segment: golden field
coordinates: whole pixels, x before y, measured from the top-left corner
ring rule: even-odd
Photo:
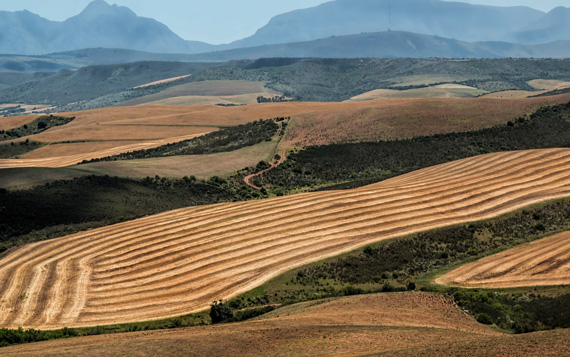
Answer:
[[[132,322],[180,315],[206,309],[213,300],[230,298],[255,287],[290,268],[337,255],[375,242],[445,226],[492,218],[532,204],[570,196],[570,149],[550,149],[491,154],[427,168],[373,185],[352,190],[310,193],[272,199],[187,208],[21,247],[11,252],[0,261],[0,327],[22,326],[47,329]]]

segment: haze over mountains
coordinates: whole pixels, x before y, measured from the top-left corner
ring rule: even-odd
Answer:
[[[498,7],[432,0],[336,0],[311,8],[299,10],[276,16],[250,37],[225,45],[216,46],[196,41],[186,41],[174,33],[165,25],[155,20],[139,17],[127,8],[108,4],[102,0],[95,0],[80,14],[62,22],[50,21],[27,11],[13,12],[0,12],[0,54],[39,55],[90,48],[115,48],[156,53],[205,54],[194,58],[202,60],[220,60],[282,56],[347,57],[361,56],[386,57],[427,57],[432,56],[453,57],[566,57],[570,51],[570,42],[557,42],[570,40],[570,8],[560,7],[546,13],[526,7]],[[553,43],[545,46],[520,46]],[[490,43],[472,43],[478,41],[495,41]]]
[[[205,52],[215,47],[204,43],[185,41],[163,24],[153,19],[139,17],[127,7],[112,6],[101,0],[94,0],[81,13],[62,22],[50,21],[27,11],[11,12],[0,12],[0,53],[11,54],[39,55],[49,53],[69,51],[86,48],[120,48],[159,53],[188,53]]]

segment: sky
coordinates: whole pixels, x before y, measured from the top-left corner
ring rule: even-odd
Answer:
[[[220,44],[227,43],[250,36],[258,29],[267,24],[273,16],[289,11],[316,6],[328,0],[293,0],[279,1],[255,0],[105,0],[110,4],[115,4],[128,7],[140,16],[153,18],[165,24],[173,31],[186,40],[204,41],[213,44]],[[0,0],[0,11],[17,11],[25,9],[53,21],[62,21],[81,12],[91,0]],[[461,0],[468,3],[501,6],[529,6],[546,12],[557,6],[563,6],[570,7],[570,0]]]

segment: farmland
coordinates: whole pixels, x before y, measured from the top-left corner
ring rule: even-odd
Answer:
[[[195,106],[143,106],[110,108],[66,113],[65,116],[76,116],[75,121],[26,138],[48,145],[20,156],[18,160],[7,159],[0,161],[0,167],[62,167],[75,165],[83,161],[163,145],[214,131],[222,127],[239,125],[262,118],[271,118],[279,116],[292,116],[291,123],[279,147],[286,148],[347,142],[390,140],[461,131],[470,131],[505,123],[527,115],[543,105],[562,103],[570,99],[570,95],[514,100],[486,99],[396,99],[350,103],[271,103],[232,107],[223,107],[211,105]],[[13,117],[19,119],[5,118],[7,128],[33,121],[38,117]],[[197,171],[194,175],[204,175]]]
[[[487,128],[523,117],[533,112],[542,105],[565,103],[570,100],[569,94],[551,97],[511,100],[473,98],[469,99],[391,99],[376,101],[339,104],[331,108],[295,116],[292,121],[282,144],[285,147],[300,147],[367,141],[392,140],[455,132],[463,132]]]
[[[2,277],[3,325],[50,328],[104,324],[152,319],[202,310],[214,299],[231,297],[248,290],[291,267],[345,252],[370,243],[429,229],[493,217],[532,204],[570,195],[570,180],[565,173],[570,165],[568,149],[554,149],[494,154],[432,167],[356,190],[323,192],[265,200],[182,209],[81,233],[58,239],[24,246],[12,252],[0,262],[0,273]]]
[[[215,100],[220,97],[220,101],[214,104],[221,102],[222,98],[227,98],[233,96],[248,95],[248,94],[269,96],[280,95],[278,92],[265,88],[266,82],[258,81],[241,81],[237,80],[231,81],[217,81],[212,81],[192,82],[172,87],[164,91],[151,95],[135,99],[120,104],[124,106],[147,104],[159,104],[172,103],[172,101],[197,100],[201,97],[207,100]],[[256,103],[254,96],[254,101],[248,104]]]
[[[85,337],[3,348],[4,356],[29,355],[55,356],[63,353],[80,354],[88,356],[104,354],[122,355],[139,351],[144,354],[195,355],[257,355],[261,354],[280,355],[304,355],[363,354],[384,353],[408,355],[423,353],[431,355],[489,355],[515,351],[528,354],[543,354],[547,352],[560,355],[568,351],[568,329],[514,336],[500,333],[477,323],[462,312],[451,300],[440,295],[425,293],[401,293],[350,297],[298,304],[281,309],[256,320],[227,325],[201,326],[181,329],[137,332],[132,333]]]
[[[367,92],[351,98],[349,101],[361,101],[378,99],[399,98],[461,98],[476,97],[488,93],[473,87],[455,84],[442,84],[419,89],[398,90],[390,89],[380,89]]]
[[[569,267],[570,257],[570,232],[565,232],[560,234],[529,243],[466,265],[450,272],[437,279],[436,283],[469,287],[506,288],[525,286],[568,285],[570,281]]]
[[[169,143],[173,141],[181,141],[190,139],[205,133],[197,133],[190,135],[181,137],[150,141],[143,141],[139,143],[131,144],[120,146],[113,145],[113,147],[108,149],[97,151],[92,151],[76,154],[70,154],[63,156],[51,156],[36,158],[33,155],[27,154],[33,158],[17,159],[0,159],[0,169],[9,168],[36,167],[47,167],[54,168],[71,166],[86,160],[108,156],[115,155],[126,152],[151,148],[161,146]],[[66,147],[65,152],[69,153],[73,151]],[[207,130],[212,128],[199,128],[198,131],[201,129]],[[81,145],[82,148],[87,145]],[[61,150],[60,147],[55,150]],[[41,156],[47,156],[45,154]]]

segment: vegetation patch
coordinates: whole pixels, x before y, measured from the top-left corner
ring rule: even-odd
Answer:
[[[520,118],[505,125],[470,132],[443,134],[402,140],[319,146],[310,147],[290,155],[285,163],[265,174],[263,178],[264,185],[276,191],[291,191],[306,188],[319,188],[326,187],[330,189],[358,187],[430,166],[483,154],[506,151],[561,147],[568,147],[570,143],[570,103],[562,105],[542,108],[527,118]]]
[[[27,136],[38,134],[49,129],[53,127],[64,125],[70,122],[76,118],[74,117],[69,118],[58,116],[48,115],[50,116],[42,116],[32,122],[33,123],[25,124],[20,127],[7,130],[0,130],[0,141],[12,140]]]
[[[18,158],[19,156],[37,149],[45,145],[41,143],[32,141],[26,138],[26,141],[17,142],[13,142],[9,144],[0,144],[0,159],[7,159]]]
[[[234,151],[245,147],[252,146],[267,141],[271,141],[273,137],[277,134],[280,128],[279,122],[283,122],[287,118],[277,118],[265,120],[261,119],[253,122],[228,128],[214,132],[192,139],[166,145],[151,149],[141,150],[103,158],[91,160],[90,162],[109,161],[139,159],[163,157],[181,155],[200,155]]]

